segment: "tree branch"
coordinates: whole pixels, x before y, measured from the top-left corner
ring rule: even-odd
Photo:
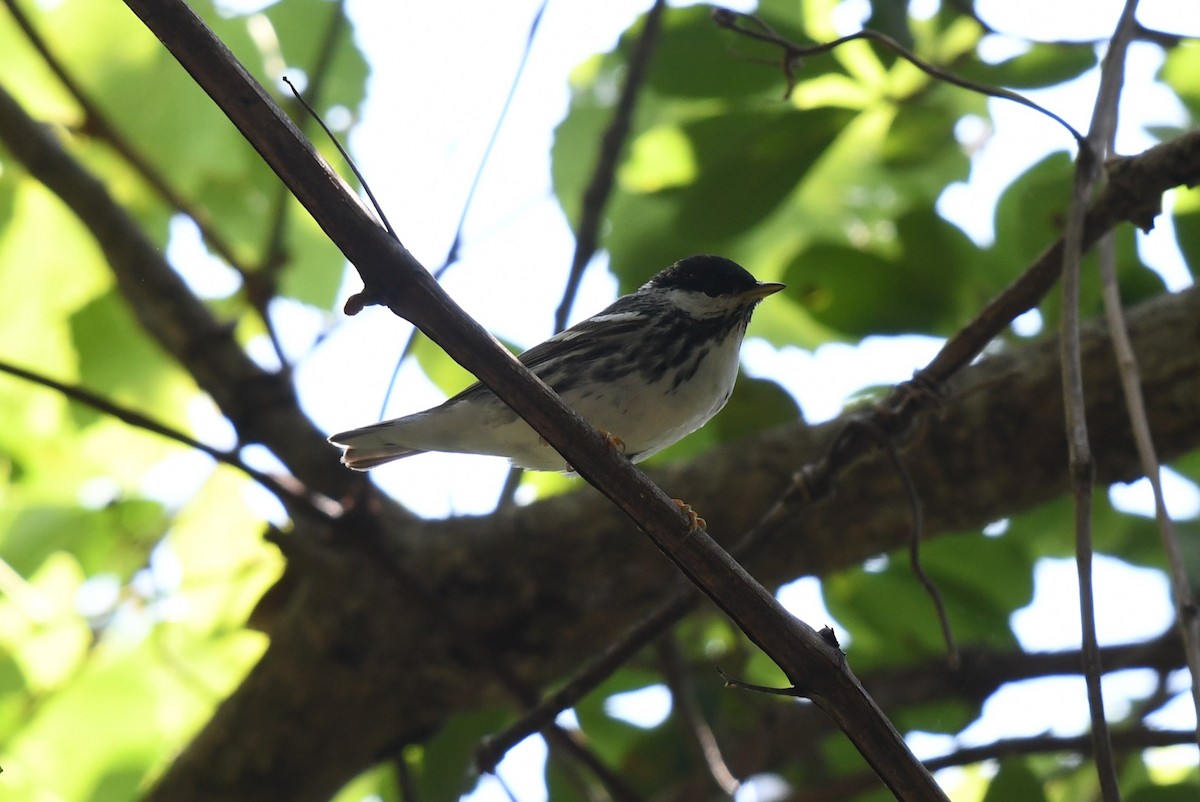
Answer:
[[[589,182],[583,193],[580,217],[576,230],[576,245],[562,299],[555,313],[554,328],[555,334],[565,329],[584,272],[599,246],[600,230],[620,159],[632,126],[633,113],[658,41],[665,0],[656,0],[645,16],[642,29],[628,61],[628,67],[612,117],[602,135],[599,153]]]
[[[290,477],[275,477],[247,465],[236,452],[223,451],[195,439],[144,414],[124,407],[84,388],[58,381],[36,372],[25,369],[0,359],[0,373],[4,373],[53,390],[72,400],[116,418],[129,425],[155,434],[206,454],[218,462],[239,470],[275,496],[291,514],[301,513],[329,520],[337,513],[331,500],[314,497]]]
[[[285,795],[300,802],[321,800],[375,760],[383,746],[421,740],[452,714],[508,699],[492,679],[465,664],[441,625],[414,610],[374,559],[343,546],[302,545],[293,536],[289,571],[299,584],[271,630],[271,645],[259,664],[163,777],[151,799],[265,800]],[[416,522],[405,533],[405,566],[527,684],[551,685],[645,615],[678,580],[646,545],[613,548],[613,535],[630,526],[600,495],[585,489],[490,517]],[[938,421],[903,453],[914,482],[922,488],[926,538],[969,532],[1062,495],[1068,487],[1060,465],[1064,439],[1057,344],[1052,340],[1012,348],[965,369],[944,401]],[[772,586],[809,574],[825,575],[907,544],[912,532],[908,497],[887,456],[880,452],[856,462],[835,495],[802,509],[790,506],[746,564]],[[786,488],[791,467],[817,459],[846,421],[838,420],[815,427],[789,426],[707,452],[702,459],[653,473],[660,482],[686,498],[703,499],[715,532],[746,531]],[[1130,336],[1141,361],[1148,416],[1168,461],[1200,446],[1200,287],[1129,309]],[[1095,444],[1098,482],[1129,481],[1140,468],[1117,385],[1116,371],[1102,326],[1084,325],[1082,344],[1089,419],[1100,434]],[[230,750],[227,732],[241,732],[258,746],[252,754]],[[963,678],[981,671],[965,648]],[[884,705],[902,704],[908,697],[893,697],[874,684]],[[933,682],[944,685],[946,665],[940,660]],[[1065,656],[1060,671],[1073,674],[1079,667]],[[1105,650],[1106,667],[1124,665]],[[922,688],[910,677],[894,687]],[[730,754],[734,774],[747,776]]]
[[[192,375],[236,428],[241,442],[261,442],[286,464],[300,482],[329,498],[342,498],[356,485],[365,486],[330,459],[326,439],[300,410],[292,386],[285,376],[264,371],[248,357],[234,338],[233,328],[218,321],[167,263],[158,244],[150,240],[132,216],[116,203],[103,183],[71,156],[51,130],[30,118],[10,94],[0,87],[0,140],[26,169],[64,202],[95,237],[113,271],[118,289],[143,328]]]
[[[183,3],[127,0],[128,4],[233,121],[359,271],[365,286],[364,294],[352,303],[381,302],[422,330],[526,420],[584,478],[622,510],[680,570],[733,619],[741,630],[781,667],[793,683],[838,723],[899,800],[944,799],[942,792],[851,673],[839,651],[823,641],[815,631],[789,614],[776,599],[685,515],[674,502],[457,306],[407,250],[384,232],[235,58]]]

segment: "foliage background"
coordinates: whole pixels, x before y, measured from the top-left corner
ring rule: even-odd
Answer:
[[[1058,153],[1012,179],[996,207],[993,242],[980,245],[937,213],[947,186],[967,178],[974,141],[964,137],[993,113],[979,96],[932,80],[888,54],[858,43],[806,63],[790,99],[768,52],[714,27],[705,8],[668,10],[603,229],[608,268],[624,292],[683,253],[721,252],[790,287],[783,302],[763,305],[751,333],[779,350],[911,333],[945,337],[962,325],[1057,235],[1072,176],[1069,157]],[[244,624],[258,600],[283,572],[282,556],[262,537],[268,526],[288,527],[280,510],[241,474],[40,387],[0,378],[2,600],[0,606],[0,785],[13,799],[132,799],[141,796],[265,653],[267,639]],[[344,273],[340,255],[158,43],[120,5],[66,1],[51,7],[20,6],[85,92],[175,191],[208,216],[238,268],[231,278],[193,244],[184,218],[115,149],[10,18],[0,24],[0,85],[57,135],[155,242],[248,352],[271,369],[279,366],[261,311],[266,306],[290,371],[300,377],[330,363],[323,349],[347,327],[336,314]],[[0,358],[83,388],[223,447],[242,445],[188,372],[141,329],[87,228],[16,161],[0,150]],[[966,532],[927,544],[924,561],[946,597],[960,643],[1004,652],[1018,649],[1009,618],[1030,601],[1038,559],[1070,555],[1069,503],[1062,501],[1009,517],[1001,535]],[[345,28],[334,28],[334,49],[324,43],[343,7],[315,0],[286,0],[250,14],[194,5],[266,86],[276,87],[280,68],[300,69],[320,91],[318,107],[347,132],[362,110],[369,67]],[[935,662],[944,652],[925,597],[900,559],[880,559],[824,577],[824,598],[860,675]],[[648,798],[695,798],[699,769],[677,717],[643,729],[614,714],[612,696],[663,682],[665,657],[649,652],[618,672],[574,710],[592,749]],[[976,80],[1024,90],[1060,84],[1095,65],[1096,44],[1040,44],[995,64],[980,57],[981,23],[951,3],[924,18],[892,16],[882,2],[870,21],[939,64]],[[341,798],[398,797],[404,778],[427,799],[452,798],[471,787],[470,750],[515,715],[507,704],[464,712],[359,776]],[[712,664],[768,685],[779,677],[720,617],[706,612],[684,622],[675,638],[696,705],[720,737],[762,730],[776,705],[722,690]],[[573,223],[640,22],[609,52],[586,61],[570,75],[571,105],[552,142],[552,191]],[[1094,793],[1094,778],[1071,755],[1038,754],[985,765],[953,778],[956,799],[1083,799]],[[712,426],[661,457],[664,464],[701,456],[717,445],[794,421],[800,412],[782,377],[742,380],[731,407]],[[838,736],[821,737],[805,753],[765,758],[761,770],[795,788],[815,788],[862,768]],[[1123,755],[1122,780],[1130,799],[1194,799],[1195,752],[1147,762],[1141,750]],[[1099,498],[1098,548],[1130,565],[1163,569],[1153,526]],[[888,710],[902,730],[955,734],[979,716],[985,700],[937,696]],[[797,42],[833,38],[834,4],[765,2],[759,13]],[[1200,107],[1200,49],[1187,40],[1167,49],[1159,77],[1194,118]],[[503,269],[467,259],[452,276],[488,291],[499,285],[562,282],[563,264]],[[1119,233],[1120,277],[1129,304],[1164,293],[1163,281],[1141,263],[1129,228]],[[1172,212],[1180,249],[1189,260],[1200,248],[1196,193],[1179,191]],[[415,366],[445,393],[466,381],[428,342],[415,348]],[[1131,730],[1179,693],[1179,677],[1168,673],[1124,714]],[[552,760],[545,777],[553,799],[579,798],[579,778]],[[578,489],[557,477],[527,477],[524,500]],[[378,375],[347,402],[374,411]],[[359,367],[344,365],[324,382],[353,389]],[[1200,478],[1195,452],[1173,465],[1184,478]],[[424,222],[404,212],[394,218],[401,235]],[[1097,284],[1084,301],[1089,317],[1100,312]],[[365,355],[379,364],[398,353],[394,345]],[[254,464],[278,466],[268,454],[247,450]],[[1040,310],[1047,328],[1056,321],[1054,300]],[[1182,524],[1191,544],[1198,534],[1195,516]],[[470,125],[493,117],[471,108]]]

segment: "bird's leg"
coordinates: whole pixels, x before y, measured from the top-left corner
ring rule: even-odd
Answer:
[[[689,534],[707,526],[706,521],[696,513],[690,505],[680,499],[671,499],[682,512],[688,516],[690,526],[689,530]]]
[[[598,429],[608,444],[623,454],[625,454],[626,450],[625,444],[621,438],[611,433],[604,429]]]

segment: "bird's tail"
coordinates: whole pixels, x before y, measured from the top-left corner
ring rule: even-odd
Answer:
[[[345,448],[340,461],[349,468],[358,471],[365,471],[383,464],[419,453],[424,451],[397,444],[393,440],[395,430],[391,422],[384,422],[336,434],[329,437],[329,442]]]

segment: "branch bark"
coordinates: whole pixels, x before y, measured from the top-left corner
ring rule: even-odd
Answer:
[[[394,744],[422,740],[452,713],[505,701],[500,688],[464,660],[436,623],[414,612],[373,562],[354,549],[317,546],[305,537],[287,539],[294,590],[274,625],[270,647],[259,664],[160,781],[149,799],[320,800]],[[672,585],[672,571],[649,545],[613,540],[631,525],[598,494],[585,487],[572,494],[492,516],[413,523],[405,530],[408,569],[524,681],[543,686],[556,680],[633,622]],[[962,533],[1061,496],[1068,487],[1062,459],[1064,437],[1057,345],[1052,339],[986,359],[966,371],[925,436],[904,455],[925,504],[927,537]],[[746,563],[769,586],[807,574],[825,574],[906,544],[911,527],[907,499],[886,455],[876,455],[858,461],[833,497],[793,514],[779,536]],[[701,460],[652,474],[661,484],[701,504],[716,532],[742,532],[779,496],[793,468],[820,457],[841,421],[815,427],[791,426],[716,450]],[[1200,288],[1130,309],[1130,334],[1143,365],[1149,419],[1168,460],[1200,446]],[[1094,423],[1098,482],[1132,480],[1139,470],[1109,346],[1101,326],[1084,326],[1082,345],[1089,420]]]
[[[181,3],[126,0],[129,5],[230,118],[358,270],[366,286],[358,302],[382,303],[413,323],[489,387],[546,439],[585,480],[605,494],[666,556],[780,666],[801,695],[811,699],[835,720],[899,800],[944,799],[944,794],[851,673],[838,649],[792,615],[702,529],[697,530],[671,499],[518,362],[447,296],[423,267],[372,218],[259,85],[192,11]]]
[[[438,626],[406,606],[386,575],[360,550],[330,544],[301,524],[286,543],[294,589],[275,625],[269,653],[154,789],[154,798],[321,799],[397,744],[419,740],[453,712],[501,698],[496,684],[472,672]],[[598,495],[586,491],[484,520],[391,524],[408,548],[406,566],[487,644],[529,682],[548,683],[636,617],[672,576],[652,548],[611,540],[629,524]],[[905,457],[924,496],[930,535],[980,525],[1062,493],[1060,404],[1053,347],[1031,345],[972,368],[958,381],[941,419]],[[346,475],[324,477],[325,466],[335,466],[319,436],[286,397],[263,409],[244,409],[246,371],[212,322],[188,305],[188,294],[161,274],[122,284],[134,304],[147,310],[144,324],[194,370],[222,405],[227,400],[255,422],[248,431],[275,432],[285,461],[305,480],[335,488]],[[839,494],[807,509],[769,554],[749,564],[768,584],[832,569],[903,543],[909,532],[907,501],[887,460],[867,457],[841,478]],[[837,424],[810,429],[790,427],[720,451],[696,463],[657,475],[673,491],[697,502],[717,531],[741,532],[781,493],[793,470],[820,457]],[[1200,444],[1198,300],[1194,292],[1164,298],[1130,316],[1135,344],[1146,367],[1148,410],[1167,459]],[[1085,336],[1085,369],[1094,382],[1088,416],[1105,436],[1095,447],[1100,481],[1132,477],[1137,470],[1103,339],[1094,330]],[[364,254],[389,293],[399,286],[373,257],[409,258],[394,245],[371,239]],[[339,194],[334,219],[378,236],[355,200]],[[163,297],[201,332],[176,331],[154,311]],[[154,254],[136,241],[127,248],[106,246],[109,257],[124,265]],[[515,387],[524,380],[499,363],[480,372]],[[1133,200],[1145,208],[1163,189],[1153,183],[1136,186]],[[1178,160],[1196,159],[1195,136],[1169,152]],[[86,180],[55,184],[59,194],[93,191]],[[103,227],[119,230],[130,222],[102,210]],[[327,176],[311,189],[317,196],[335,186]],[[35,165],[50,152],[37,148],[29,155]],[[542,425],[563,423],[542,409]],[[75,209],[86,220],[95,211],[86,205]],[[257,415],[282,417],[263,424]]]

